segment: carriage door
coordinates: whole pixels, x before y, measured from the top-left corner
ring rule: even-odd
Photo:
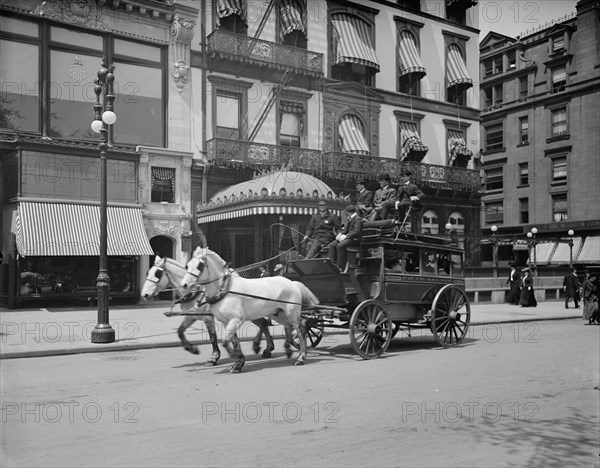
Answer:
[[[151,247],[155,254],[160,256],[165,257],[173,258],[173,240],[165,236],[156,236],[149,240]],[[173,292],[166,291],[158,294],[158,299],[163,300],[173,300]],[[155,260],[154,256],[151,256],[149,260],[149,266],[153,265]]]

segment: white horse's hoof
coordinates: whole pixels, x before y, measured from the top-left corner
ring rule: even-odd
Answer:
[[[297,366],[304,365],[304,362],[302,361],[296,361],[294,364],[294,366]]]

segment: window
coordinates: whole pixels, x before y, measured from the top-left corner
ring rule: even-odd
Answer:
[[[567,167],[567,160],[566,156],[562,157],[559,157],[552,159],[552,182],[561,183],[566,183],[567,179],[568,172]]]
[[[567,82],[566,75],[566,70],[565,66],[552,70],[552,78],[551,76],[552,84],[552,92],[555,93],[564,91],[566,87]]]
[[[529,223],[529,215],[528,198],[520,198],[519,200],[520,218],[520,222],[521,224],[525,224]]]
[[[524,101],[528,99],[529,94],[528,85],[528,77],[524,76],[519,78],[519,99],[520,101]]]
[[[551,136],[554,137],[565,135],[567,134],[567,111],[566,107],[559,107],[551,110]]]
[[[306,20],[307,18],[305,0],[288,0],[279,2],[279,35],[281,43],[295,47],[307,49],[307,27]]]
[[[524,145],[524,144],[528,144],[528,118],[529,117],[525,116],[519,118],[519,144]]]
[[[220,138],[240,140],[240,116],[241,112],[240,103],[240,96],[237,94],[218,90],[216,98],[216,136]]]
[[[552,53],[556,52],[563,51],[565,47],[565,41],[564,36],[559,36],[561,37],[557,37],[553,38],[552,43]]]
[[[485,180],[486,184],[485,187],[487,191],[496,190],[503,190],[503,180],[504,182],[503,167],[497,167],[495,168],[489,169],[485,171]]]
[[[555,222],[564,221],[568,220],[568,201],[567,194],[558,194],[552,196],[552,207],[553,219]]]
[[[422,233],[431,234],[439,234],[439,220],[437,214],[432,210],[428,210],[423,214],[422,219],[422,225],[421,229]]]
[[[503,59],[501,55],[500,56],[494,57],[492,61],[493,73],[494,74],[498,74],[503,72]]]
[[[281,116],[279,140],[280,140],[279,144],[282,146],[295,147],[300,147],[301,127],[302,125],[301,121],[302,115],[298,113],[281,112],[280,116]]]
[[[512,70],[516,68],[516,54],[514,50],[507,52],[507,60],[508,70]]]
[[[151,169],[151,202],[158,202],[175,203],[175,169],[171,168],[153,167]]]
[[[528,185],[529,183],[529,168],[528,163],[520,163],[519,166],[519,181],[520,185]]]
[[[462,2],[452,2],[454,3],[447,2],[446,9],[446,19],[461,24],[466,24],[466,10],[465,6],[460,3]]]
[[[503,141],[503,124],[499,123],[485,127],[485,132],[486,136],[485,143],[485,150],[488,151],[501,150],[504,144]]]
[[[483,61],[484,73],[484,78],[493,74],[493,63],[492,59],[488,59]]]
[[[485,205],[485,220],[486,224],[500,224],[504,222],[503,213],[503,201],[497,202],[490,202]]]
[[[23,21],[2,17],[2,29],[4,36],[0,43],[0,68],[2,72],[2,92],[0,97],[1,127],[44,134],[50,137],[89,140],[97,140],[98,136],[89,129],[94,112],[91,108],[95,101],[94,84],[104,56],[107,64],[115,64],[115,110],[119,123],[113,127],[112,140],[118,143],[137,145],[164,146],[164,107],[165,103],[163,86],[164,62],[164,48],[116,38],[108,35],[77,31],[52,25],[45,20],[39,23]],[[49,83],[48,93],[41,93],[41,83]],[[40,63],[50,64],[40,69]]]

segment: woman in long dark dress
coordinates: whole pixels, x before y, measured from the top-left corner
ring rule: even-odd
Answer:
[[[511,271],[509,274],[506,284],[509,285],[509,290],[508,294],[506,298],[506,302],[510,304],[517,305],[519,304],[521,289],[520,285],[521,283],[521,276],[514,262],[510,262]]]
[[[598,324],[598,309],[599,305],[598,303],[598,299],[595,293],[595,287],[592,281],[591,281],[589,273],[585,271],[584,281],[582,286],[583,306],[584,311],[583,316],[583,320],[588,320],[588,324],[590,325],[595,323]]]
[[[536,307],[537,303],[534,292],[533,285],[533,280],[530,269],[527,267],[522,270],[521,291],[519,305],[523,307]]]

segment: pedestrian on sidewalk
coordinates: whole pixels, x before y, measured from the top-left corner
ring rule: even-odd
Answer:
[[[536,307],[537,303],[534,292],[533,285],[533,279],[531,275],[531,271],[529,267],[522,268],[521,291],[519,305],[522,307]]]
[[[511,268],[506,284],[509,285],[509,291],[507,295],[506,302],[513,305],[519,305],[521,290],[520,284],[521,282],[521,277],[520,273],[517,269],[516,264],[513,260],[509,264]]]
[[[583,307],[583,319],[588,321],[588,325],[599,324],[599,306],[594,284],[591,279],[589,272],[585,271],[584,274],[584,279],[582,287]]]
[[[573,299],[574,304],[575,308],[579,308],[579,293],[581,286],[576,274],[574,267],[571,264],[569,267],[569,273],[564,277],[563,282],[563,289],[565,293],[565,308],[568,309],[569,299]]]

